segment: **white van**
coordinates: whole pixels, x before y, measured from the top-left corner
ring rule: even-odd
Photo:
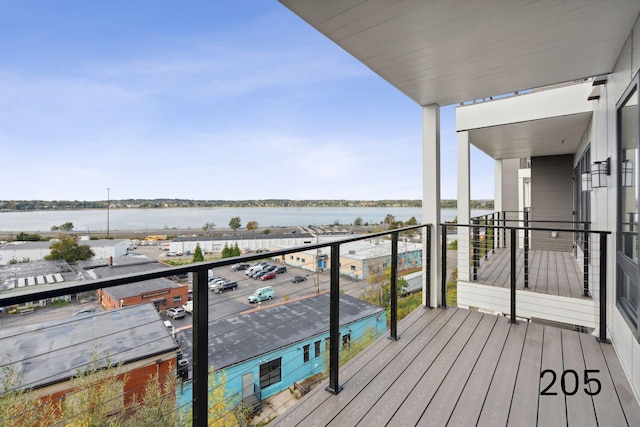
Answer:
[[[250,276],[257,272],[262,270],[264,266],[262,265],[256,265],[246,269],[245,274],[249,276]]]
[[[270,286],[266,286],[268,287],[259,288],[251,295],[248,298],[249,303],[256,303],[274,298],[274,289]]]

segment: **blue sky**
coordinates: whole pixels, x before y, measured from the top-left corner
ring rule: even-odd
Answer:
[[[105,200],[109,186],[112,199],[138,198],[243,199],[285,198],[292,199],[418,199],[422,197],[421,108],[274,0],[202,1],[173,0],[92,2],[81,0],[0,0],[0,141],[5,185],[0,191],[0,199]],[[455,198],[456,139],[453,107],[442,108],[442,198]],[[472,198],[493,198],[493,162],[474,149]]]

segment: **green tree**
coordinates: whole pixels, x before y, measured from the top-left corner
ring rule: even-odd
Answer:
[[[223,249],[221,254],[221,258],[225,258],[232,257],[232,251],[229,247],[227,243],[225,243],[225,245]]]
[[[75,228],[74,227],[73,223],[69,222],[67,222],[59,226],[53,226],[51,227],[51,231],[64,231],[66,232],[71,231]]]
[[[207,234],[210,234],[210,231],[214,229],[215,229],[215,223],[211,223],[207,222],[202,228],[203,230],[207,232]]]
[[[397,221],[396,220],[394,216],[391,214],[387,214],[384,220],[383,221],[384,224],[389,225],[390,225]]]
[[[257,230],[258,226],[258,222],[256,221],[249,221],[246,226],[246,229],[253,232],[254,240],[255,238],[255,231]]]
[[[39,241],[41,238],[41,236],[37,234],[32,234],[21,232],[19,233],[18,233],[15,240],[20,241]]]
[[[60,235],[57,242],[54,242],[50,247],[50,254],[44,257],[45,260],[58,260],[62,259],[68,262],[74,262],[82,260],[86,260],[92,258],[95,254],[89,245],[79,245],[76,239],[70,236]]]
[[[357,217],[354,221],[353,225],[358,227],[363,225],[363,219],[361,217]]]
[[[204,256],[200,247],[199,243],[198,242],[194,251],[192,262],[203,262],[204,260]]]
[[[413,226],[418,224],[416,219],[413,215],[405,224],[407,226]]]
[[[241,251],[237,243],[237,241],[232,249],[232,255],[230,256],[239,256],[241,255]]]
[[[241,221],[240,217],[237,216],[232,218],[231,219],[229,223],[229,227],[233,229],[235,235],[237,231],[237,229],[241,227]]]

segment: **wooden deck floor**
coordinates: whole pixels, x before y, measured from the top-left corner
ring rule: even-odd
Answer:
[[[558,296],[577,298],[583,298],[584,274],[573,254],[564,252],[537,250],[529,250],[529,290],[535,292]],[[495,253],[490,255],[486,260],[482,260],[478,272],[478,278],[477,283],[506,288],[510,287],[510,251],[506,249],[496,249]],[[516,284],[517,289],[524,289],[524,251],[520,249],[516,251],[516,269],[517,273]]]
[[[419,308],[399,324],[400,338],[397,342],[383,337],[340,370],[340,382],[344,389],[337,396],[325,391],[325,381],[272,423],[279,426],[368,426],[489,426],[640,426],[640,409],[610,344],[599,344],[593,336],[531,323],[509,324],[505,318],[462,309],[427,309]],[[562,373],[571,370],[577,372],[579,383],[575,395],[564,395],[561,388]],[[601,382],[601,390],[592,396],[584,393],[584,369],[597,370],[589,375]],[[557,395],[540,395],[551,382],[551,374],[540,375],[547,368],[556,373],[556,380],[549,390]],[[572,392],[575,385],[572,373],[565,375],[565,388]]]

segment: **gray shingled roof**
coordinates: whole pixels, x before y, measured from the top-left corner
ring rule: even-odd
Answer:
[[[150,303],[59,320],[0,329],[0,366],[12,368],[23,377],[21,386],[25,388],[36,388],[66,380],[75,375],[91,361],[94,353],[100,358],[108,358],[114,364],[123,364],[177,350],[178,346],[163,323],[159,314]],[[4,379],[4,371],[0,371],[0,380]]]
[[[208,361],[217,369],[222,369],[309,338],[328,331],[329,327],[329,294],[324,294],[315,297],[301,300],[213,322],[209,327],[209,346]],[[383,313],[384,309],[348,295],[340,294],[340,325],[344,326],[368,317]]]
[[[115,299],[118,300],[158,290],[170,288],[177,288],[181,286],[166,278],[160,278],[131,283],[124,285],[103,289],[103,291]],[[117,265],[95,268],[94,270],[100,278],[111,277],[126,274],[140,273],[146,271],[151,271],[167,267],[159,263],[155,262],[149,263],[138,263],[126,265]]]

